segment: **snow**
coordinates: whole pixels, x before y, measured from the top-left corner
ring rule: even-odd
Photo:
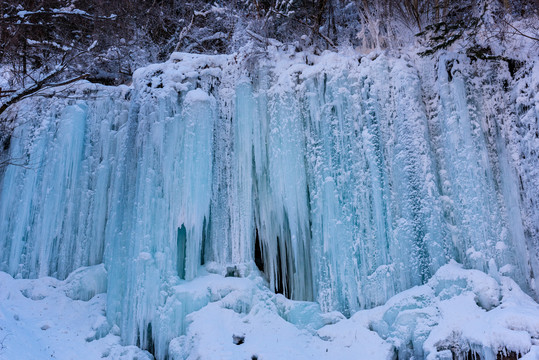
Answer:
[[[337,312],[323,313],[317,303],[290,300],[269,290],[266,282],[255,269],[240,278],[205,272],[194,280],[182,282],[174,287],[162,313],[186,323],[180,325],[183,335],[174,338],[165,347],[171,359],[298,359],[378,359],[411,358],[442,359],[462,356],[471,350],[484,359],[495,359],[498,352],[525,354],[524,359],[534,359],[539,349],[539,306],[509,278],[501,276],[498,281],[483,272],[463,269],[462,265],[452,262],[440,268],[425,285],[412,288],[393,297],[383,306],[356,312],[349,320]],[[46,277],[35,280],[15,279],[5,273],[0,273],[0,338],[2,342],[0,358],[27,360],[41,358],[68,359],[153,359],[152,355],[134,346],[121,346],[118,327],[110,325],[105,316],[107,293],[99,293],[83,301],[68,297],[74,278],[100,278],[103,267],[99,266],[78,269],[64,281]],[[93,287],[92,281],[80,282],[82,293],[88,293]],[[156,343],[156,357],[162,356]]]
[[[102,290],[84,301],[71,299],[82,298],[94,290],[91,279],[95,273],[102,273],[103,265],[92,268],[80,268],[65,281],[47,277],[35,280],[15,279],[0,271],[0,359],[18,359],[23,360],[46,359],[133,359],[153,359],[151,355],[134,346],[122,347],[120,337],[112,331],[105,317],[106,295]],[[74,288],[78,288],[80,292],[75,296]],[[79,280],[86,277],[86,281]]]

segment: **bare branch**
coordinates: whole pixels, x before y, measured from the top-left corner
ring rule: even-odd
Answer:
[[[32,166],[29,166],[25,161],[24,163],[23,158],[19,158],[15,159],[12,158],[1,161],[0,162],[0,169],[2,169],[8,166],[14,166],[21,167],[25,169],[32,169]],[[0,348],[1,350],[1,345]]]
[[[5,111],[12,105],[21,100],[45,88],[48,88],[66,85],[74,82],[80,80],[87,78],[90,74],[84,74],[61,82],[55,83],[49,83],[49,81],[62,72],[66,68],[66,63],[62,66],[57,68],[35,83],[31,86],[26,88],[21,89],[12,95],[5,101],[0,105],[0,115]]]
[[[522,33],[522,32],[510,23],[508,22],[504,19],[502,19],[504,23],[511,27],[515,32],[516,30],[516,34],[520,35],[527,38],[535,41],[539,41],[539,38]]]

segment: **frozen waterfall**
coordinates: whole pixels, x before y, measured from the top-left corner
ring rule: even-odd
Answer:
[[[16,111],[19,124],[9,141],[9,157],[23,159],[25,166],[8,166],[0,177],[0,269],[20,278],[52,276],[62,279],[78,267],[104,263],[108,273],[107,315],[110,322],[119,325],[124,342],[154,348],[157,358],[164,359],[169,341],[186,331],[185,316],[210,302],[209,297],[182,291],[189,281],[209,272],[245,277],[261,270],[271,289],[293,299],[317,301],[323,311],[337,310],[346,315],[381,304],[396,293],[427,282],[436,270],[453,259],[469,268],[509,275],[530,295],[537,291],[539,210],[534,202],[537,137],[523,136],[521,128],[537,131],[537,94],[506,99],[502,84],[512,75],[469,64],[467,58],[446,54],[435,60],[380,57],[372,59],[332,54],[283,56],[275,67],[261,63],[247,71],[238,56],[201,56],[177,53],[165,64],[152,65],[135,72],[133,87],[109,88],[86,84],[65,99],[23,102]]]

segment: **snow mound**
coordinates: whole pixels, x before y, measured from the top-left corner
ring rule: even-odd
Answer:
[[[393,297],[384,305],[373,309],[360,311],[347,320],[337,312],[323,314],[316,303],[288,300],[281,295],[269,292],[258,278],[224,278],[213,274],[197,281],[205,283],[200,286],[208,291],[209,304],[187,316],[187,334],[170,341],[169,354],[172,359],[280,359],[284,358],[305,359],[395,359],[444,359],[463,358],[471,354],[481,359],[495,359],[502,354],[506,356],[527,354],[524,358],[533,359],[539,348],[539,305],[523,292],[513,280],[498,275],[490,276],[480,271],[463,269],[461,265],[453,262],[440,268],[427,284],[410,289]]]
[[[368,326],[384,339],[395,346],[399,358],[424,358],[428,359],[463,358],[470,353],[482,359],[495,359],[500,354],[525,354],[533,350],[533,346],[539,345],[539,306],[509,278],[496,276],[498,280],[480,271],[463,269],[459,264],[452,262],[439,269],[426,285],[412,288],[393,297],[383,306],[370,310],[358,312],[349,321]]]
[[[72,273],[63,281],[48,277],[37,279],[14,279],[8,273],[0,272],[0,360],[27,360],[46,359],[69,360],[74,359],[153,360],[153,355],[134,346],[122,346],[117,327],[111,328],[106,318],[106,287],[107,279],[105,267],[101,264],[95,266],[79,268]]]
[[[97,294],[106,292],[107,288],[107,272],[103,264],[93,266],[80,268],[71,273],[64,282],[63,289],[68,297],[74,300],[81,300],[85,301],[90,299]]]

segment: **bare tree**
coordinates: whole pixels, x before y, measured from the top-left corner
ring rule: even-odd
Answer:
[[[74,7],[71,1],[53,1],[36,4],[31,1],[16,2],[6,1],[0,7],[0,63],[8,77],[8,87],[0,90],[0,116],[12,105],[44,88],[69,83],[89,76],[83,64],[95,55],[98,50],[98,41],[92,38],[91,33],[96,26],[101,26],[105,23],[115,21],[116,15],[112,14],[107,16],[92,14],[87,11]]]

